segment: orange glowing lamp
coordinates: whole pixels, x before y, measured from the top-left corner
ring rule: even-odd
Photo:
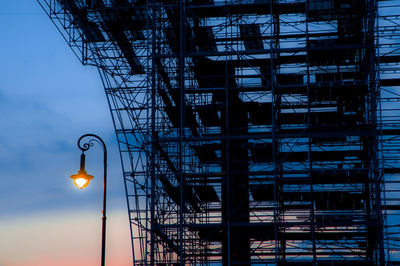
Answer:
[[[85,156],[82,152],[81,159],[81,166],[79,172],[78,170],[78,174],[72,175],[71,174],[71,178],[76,186],[81,189],[86,188],[89,184],[91,179],[93,179],[93,176],[88,174],[87,173],[84,168],[85,164]]]

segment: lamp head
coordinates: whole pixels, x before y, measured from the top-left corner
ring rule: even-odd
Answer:
[[[82,189],[88,186],[91,179],[93,179],[93,176],[89,175],[85,170],[85,156],[83,152],[81,155],[80,169],[78,172],[78,174],[72,175],[71,176],[71,180],[72,178],[74,183],[78,188]]]
[[[91,179],[93,179],[93,176],[88,174],[87,174],[85,170],[81,170],[77,173],[79,174],[71,175],[71,179],[73,179],[74,184],[79,188],[81,189],[86,188],[89,184]]]

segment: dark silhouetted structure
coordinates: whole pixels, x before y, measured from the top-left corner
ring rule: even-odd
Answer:
[[[346,0],[163,0],[38,0],[83,63],[98,67],[108,99],[120,148],[131,227],[135,265],[219,265],[340,265],[393,265],[397,257],[390,252],[399,250],[395,215],[400,206],[395,194],[398,189],[399,160],[400,42],[400,5],[398,1]]]

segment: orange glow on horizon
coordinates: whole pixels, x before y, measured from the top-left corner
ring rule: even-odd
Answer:
[[[9,217],[0,221],[0,234],[3,238],[0,242],[0,266],[98,266],[100,263],[101,237],[99,233],[101,229],[98,213],[87,209],[82,209],[78,210],[74,209],[58,211],[40,212],[21,217]],[[129,223],[126,210],[118,210],[109,212],[107,239],[106,265],[117,266],[132,266],[132,255],[130,238]]]

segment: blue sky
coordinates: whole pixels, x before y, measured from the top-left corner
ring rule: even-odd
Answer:
[[[18,224],[21,228],[7,229],[8,238],[13,238],[12,231],[21,232],[31,226],[30,220],[38,221],[52,219],[57,223],[57,216],[64,215],[63,226],[68,226],[67,219],[75,224],[82,214],[92,217],[93,227],[99,226],[101,215],[102,179],[102,151],[100,146],[94,146],[87,154],[86,170],[95,177],[88,188],[80,192],[74,187],[69,177],[79,170],[79,151],[75,143],[81,135],[87,133],[95,133],[103,138],[109,151],[109,219],[112,220],[112,214],[118,215],[118,227],[125,242],[129,244],[129,230],[122,176],[118,152],[110,114],[100,78],[95,68],[82,66],[53,24],[35,0],[1,0],[0,5],[0,29],[1,39],[0,60],[0,119],[1,126],[0,137],[0,223],[3,228]],[[5,258],[0,249],[0,266],[17,265],[14,260]],[[0,246],[9,240],[0,237]],[[93,234],[98,234],[94,229]]]

